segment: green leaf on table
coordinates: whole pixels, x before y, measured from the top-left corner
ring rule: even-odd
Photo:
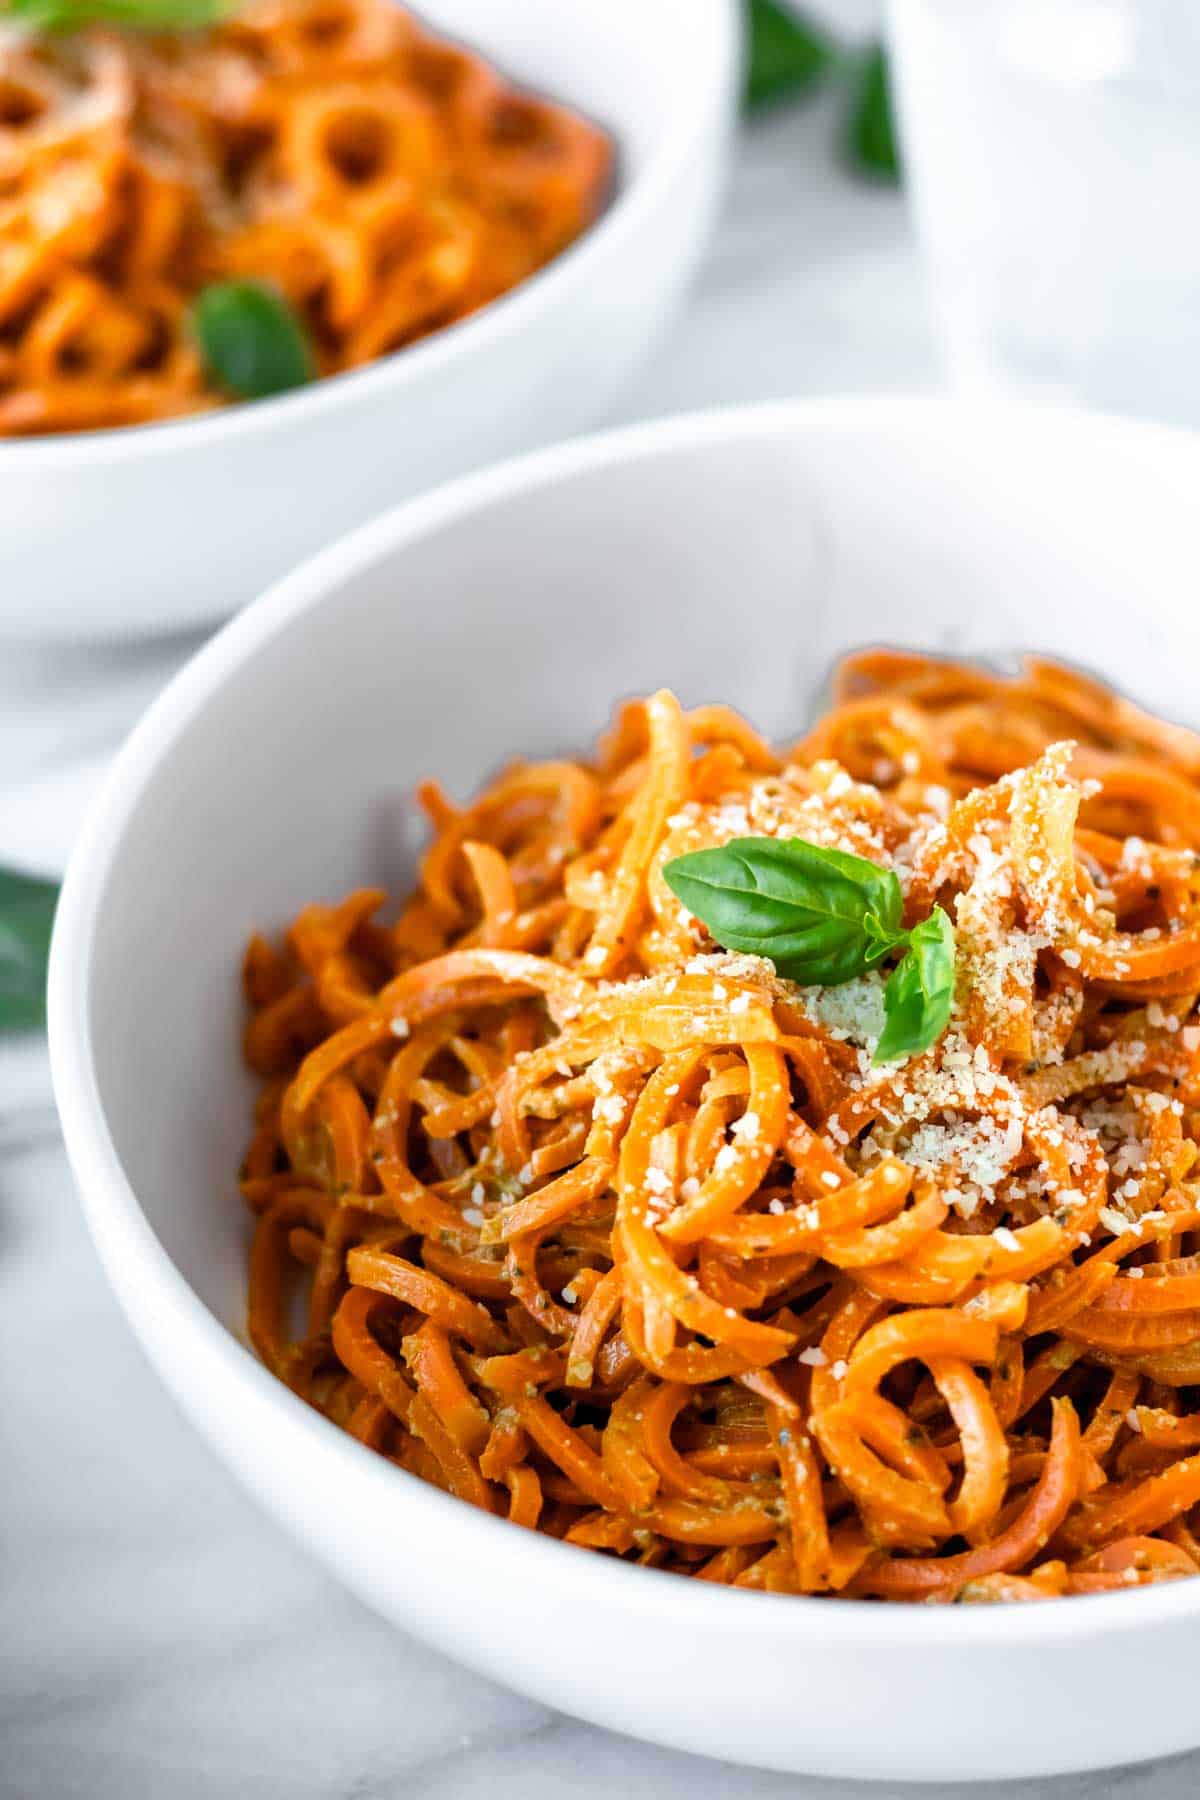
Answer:
[[[876,45],[863,56],[854,71],[846,133],[846,149],[855,168],[891,182],[899,182],[901,170],[891,97],[888,63],[883,46]]]
[[[746,12],[748,48],[744,95],[746,109],[752,111],[783,98],[797,95],[815,86],[835,62],[837,54],[834,44],[823,32],[775,0],[747,0]]]
[[[0,868],[0,1031],[41,1028],[45,1019],[45,992],[49,945],[58,892],[56,884]]]
[[[703,922],[716,942],[729,950],[769,957],[781,974],[804,985],[838,985],[863,972],[906,940],[901,923],[903,899],[897,876],[860,857],[799,839],[737,838],[722,846],[681,856],[664,865],[663,878],[684,907]]]
[[[872,1059],[875,1065],[919,1053],[933,1045],[948,1025],[954,995],[955,959],[955,937],[950,919],[940,906],[908,934],[908,949],[890,977],[884,991],[885,1026]]]
[[[51,33],[67,32],[95,25],[150,32],[164,32],[202,29],[213,25],[226,9],[222,0],[5,0],[0,6],[0,17],[8,16],[39,31]]]

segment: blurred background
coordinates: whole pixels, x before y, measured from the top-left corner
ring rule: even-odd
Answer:
[[[952,389],[985,396],[1018,395],[1193,424],[1200,418],[1200,262],[1188,224],[1191,181],[1199,149],[1200,13],[1173,0],[890,0],[739,1],[745,35],[745,70],[736,143],[720,220],[680,314],[639,373],[593,423],[600,426],[709,405],[848,391]],[[132,719],[199,639],[192,637],[62,651],[10,644],[0,657],[0,865],[58,875],[95,780]]]
[[[680,313],[650,359],[594,424],[604,426],[708,405],[766,400],[794,394],[932,388],[942,379],[920,262],[899,176],[880,40],[881,14],[868,0],[840,0],[800,13],[776,0],[737,0],[744,24],[746,66],[738,132],[719,221]],[[196,634],[107,646],[85,643],[67,650],[6,641],[0,629],[0,865],[55,876],[62,871],[84,807],[112,752],[150,698],[200,641]],[[70,508],[66,483],[57,503]]]

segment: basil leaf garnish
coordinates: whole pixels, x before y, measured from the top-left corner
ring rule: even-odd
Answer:
[[[871,946],[866,956],[869,965],[881,960],[892,951],[906,945],[908,934],[897,926],[886,923],[873,912],[868,912],[864,920],[864,930]]]
[[[307,383],[315,374],[313,355],[303,326],[282,294],[269,283],[241,280],[211,284],[200,292],[192,306],[192,327],[211,380],[236,396],[247,399],[267,397]]]
[[[717,847],[684,855],[663,865],[663,878],[684,907],[704,924],[716,943],[727,949],[768,958],[782,976],[805,986],[840,986],[900,950],[903,957],[889,977],[884,991],[885,1027],[873,1060],[878,1063],[923,1051],[945,1031],[953,1002],[955,941],[952,922],[940,906],[911,930],[903,927],[903,894],[896,874],[856,855],[799,839],[739,838]]]
[[[36,30],[49,33],[77,30],[94,25],[151,32],[165,32],[202,29],[215,24],[225,9],[221,0],[9,0],[0,11]]]
[[[894,947],[901,932],[903,896],[896,875],[854,855],[797,839],[739,838],[720,847],[688,854],[669,862],[663,870],[665,880],[682,904],[705,924],[716,941],[728,949],[769,957],[781,974],[804,985],[838,985],[858,975]]]
[[[0,870],[0,1030],[21,1030],[41,1027],[45,1019],[45,988],[50,938],[58,892],[57,885],[11,871]]]
[[[954,932],[949,917],[942,908],[938,907],[909,933],[907,951],[889,979],[884,991],[885,1026],[872,1060],[877,1064],[920,1053],[939,1038],[949,1022],[954,993]]]

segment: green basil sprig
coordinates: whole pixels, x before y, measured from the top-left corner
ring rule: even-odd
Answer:
[[[722,846],[685,855],[664,865],[664,877],[676,896],[724,948],[769,957],[781,974],[803,985],[840,985],[882,958],[901,938],[902,893],[896,876],[857,856],[797,839],[737,838]]]
[[[0,8],[0,17],[8,16],[46,33],[68,32],[94,25],[150,32],[166,32],[203,29],[214,25],[225,10],[222,0],[7,0]]]
[[[781,975],[804,986],[837,986],[861,975],[893,953],[903,953],[884,987],[885,1028],[873,1057],[876,1063],[918,1053],[940,1038],[949,1020],[954,990],[954,930],[940,906],[910,931],[902,923],[903,897],[896,874],[855,855],[798,839],[737,838],[722,846],[677,857],[663,867],[664,879],[685,908],[704,923],[714,940],[726,949],[770,958]]]
[[[265,398],[307,383],[316,374],[313,354],[304,328],[284,296],[269,283],[247,280],[212,283],[201,291],[192,306],[191,325],[212,382],[242,399]]]
[[[853,165],[887,182],[899,182],[901,171],[888,62],[882,46],[876,44],[863,55],[854,73],[852,98],[846,128],[846,150]]]
[[[50,938],[58,892],[55,884],[0,868],[0,1031],[40,1028],[45,1018],[45,987]]]
[[[844,154],[854,171],[894,183],[901,177],[891,100],[888,65],[882,46],[876,44],[862,50],[842,44],[812,20],[780,0],[743,0],[747,32],[747,59],[743,95],[745,110],[753,115],[779,102],[803,98],[830,85],[841,88],[844,118],[839,131]]]
[[[908,948],[884,987],[885,1024],[872,1060],[881,1063],[919,1053],[939,1038],[949,1019],[954,993],[954,960],[955,950],[953,926],[944,910],[938,907],[908,933]]]
[[[774,0],[747,0],[747,35],[748,45],[744,95],[746,109],[753,110],[814,87],[836,61],[837,51],[831,39],[813,25],[796,16]]]

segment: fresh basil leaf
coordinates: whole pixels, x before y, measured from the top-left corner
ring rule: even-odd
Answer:
[[[215,23],[224,10],[221,0],[9,0],[0,10],[0,15],[11,17],[41,32],[67,32],[95,25],[152,32],[163,32],[202,29]]]
[[[739,838],[719,847],[685,855],[665,865],[662,873],[673,893],[724,948],[769,958],[781,974],[804,985],[837,985],[858,975],[892,947],[901,931],[902,893],[896,875],[860,857],[799,839]]]
[[[267,282],[229,281],[209,285],[199,293],[192,307],[192,328],[212,381],[240,398],[263,398],[307,383],[315,373],[312,351],[302,325],[282,294]]]
[[[885,51],[877,44],[865,54],[855,72],[846,133],[846,147],[851,163],[860,170],[893,183],[900,180],[901,168],[891,99],[889,71]]]
[[[870,943],[867,960],[870,965],[877,962],[893,951],[905,947],[908,941],[908,933],[897,927],[888,925],[873,912],[868,913],[864,921],[865,932]]]
[[[909,933],[909,948],[889,979],[884,992],[885,1026],[872,1060],[877,1064],[920,1053],[931,1046],[942,1035],[949,1021],[954,994],[955,939],[952,923],[943,909],[938,907]]]
[[[6,870],[0,870],[0,1030],[23,1030],[41,1027],[45,1019],[45,988],[50,938],[58,892],[54,884]]]
[[[785,97],[798,95],[814,87],[837,59],[832,41],[816,27],[773,0],[748,0],[746,15],[748,46],[744,94],[745,109],[753,111]]]

